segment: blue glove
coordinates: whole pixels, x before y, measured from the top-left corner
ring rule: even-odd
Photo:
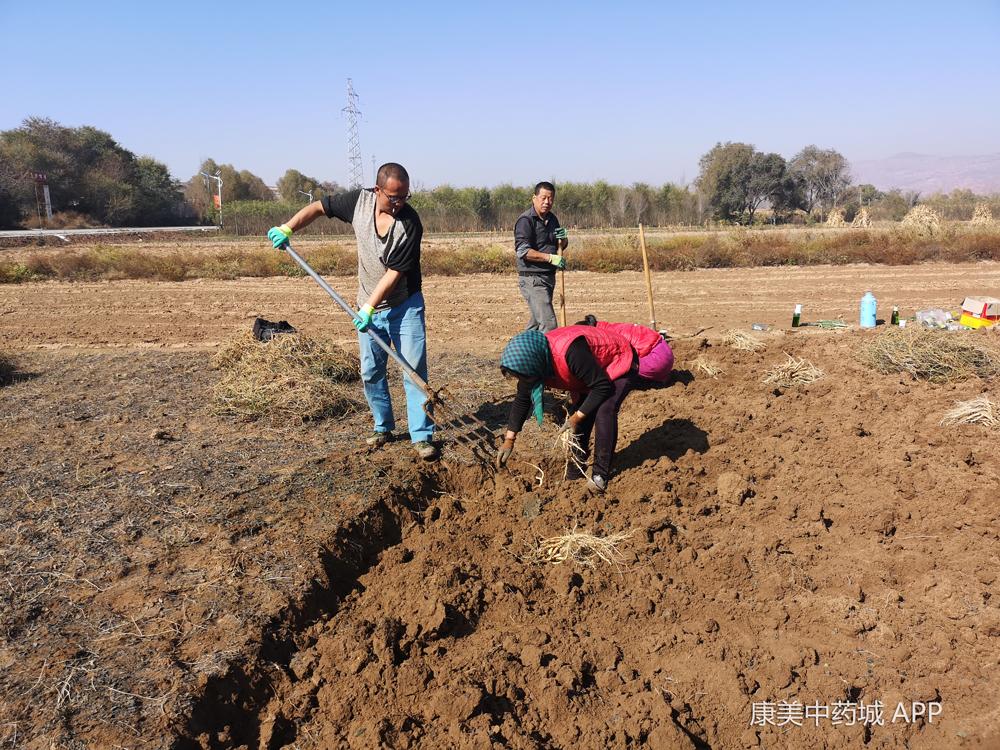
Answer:
[[[359,332],[363,332],[367,330],[372,321],[374,309],[371,305],[366,304],[358,310],[358,316],[354,321],[354,325]]]
[[[267,234],[268,239],[271,240],[275,249],[282,249],[284,245],[288,243],[288,238],[292,235],[293,231],[285,223],[279,227],[272,227]]]
[[[566,265],[566,261],[564,257],[560,255],[556,254],[549,254],[549,262],[556,267],[560,269],[565,269]]]

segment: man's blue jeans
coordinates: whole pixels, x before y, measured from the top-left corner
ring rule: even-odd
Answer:
[[[423,380],[427,381],[426,345],[424,300],[421,292],[415,292],[400,305],[374,313],[369,329],[387,343],[391,341],[393,347]],[[396,428],[387,379],[387,363],[389,356],[365,332],[359,334],[361,374],[366,398],[374,418],[375,432],[387,432]],[[433,423],[423,410],[426,397],[408,376],[404,375],[404,387],[407,404],[407,421],[412,442],[429,441],[433,433]]]

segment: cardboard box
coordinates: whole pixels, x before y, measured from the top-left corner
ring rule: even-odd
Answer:
[[[962,304],[962,311],[976,318],[991,318],[996,319],[1000,318],[1000,299],[982,296],[984,297],[966,297]]]

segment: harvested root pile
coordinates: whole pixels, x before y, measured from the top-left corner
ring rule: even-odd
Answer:
[[[870,213],[867,207],[861,207],[857,214],[855,216],[850,225],[855,228],[868,228],[872,226],[872,222]]]
[[[828,227],[842,227],[847,226],[847,222],[845,220],[843,210],[835,209],[828,214],[825,224]]]
[[[620,544],[635,534],[634,530],[619,532],[606,537],[599,537],[591,534],[584,530],[579,532],[575,526],[564,535],[544,539],[522,559],[526,562],[560,564],[567,561],[587,567],[595,567],[599,561],[618,567],[624,566],[626,559],[619,548]]]
[[[762,349],[766,347],[766,343],[757,338],[737,329],[732,329],[725,332],[723,336],[722,343],[734,349],[753,352]]]
[[[1000,370],[1000,358],[995,350],[982,343],[970,340],[970,334],[910,328],[887,332],[878,336],[859,351],[859,360],[881,373],[908,373],[916,378],[938,383],[967,378],[974,375],[984,379],[995,376]]]
[[[912,208],[903,219],[901,223],[902,227],[921,235],[931,236],[940,232],[941,224],[939,216],[933,209],[926,205],[920,204]]]
[[[7,356],[1,353],[0,354],[0,385],[5,385],[11,382],[15,371],[15,367],[13,361]]]
[[[721,374],[724,374],[725,370],[718,364],[702,356],[699,356],[691,362],[694,369],[710,377],[716,377]]]
[[[775,366],[768,371],[761,382],[768,384],[772,384],[778,387],[789,387],[810,384],[823,376],[824,372],[806,359],[794,357],[786,353],[787,361]]]
[[[359,379],[359,361],[356,355],[344,351],[338,347],[298,334],[280,335],[267,342],[259,342],[249,332],[229,343],[214,359],[213,365],[224,373],[214,389],[215,409],[217,413],[237,416],[249,420],[286,421],[290,419],[311,420],[350,413],[360,407],[357,386],[349,385]]]
[[[992,212],[988,204],[984,203],[978,203],[975,207],[973,215],[970,224],[980,226],[993,226],[995,222]]]
[[[970,400],[956,403],[955,407],[945,413],[941,421],[941,425],[978,424],[993,428],[1000,428],[1000,406],[984,395]]]

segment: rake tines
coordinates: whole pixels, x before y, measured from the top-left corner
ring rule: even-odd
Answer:
[[[475,416],[472,409],[457,402],[444,387],[434,392],[434,399],[427,404],[432,407],[428,412],[439,429],[449,431],[456,446],[468,453],[472,459],[488,470],[494,470],[493,456],[495,445],[495,435],[484,422]]]

